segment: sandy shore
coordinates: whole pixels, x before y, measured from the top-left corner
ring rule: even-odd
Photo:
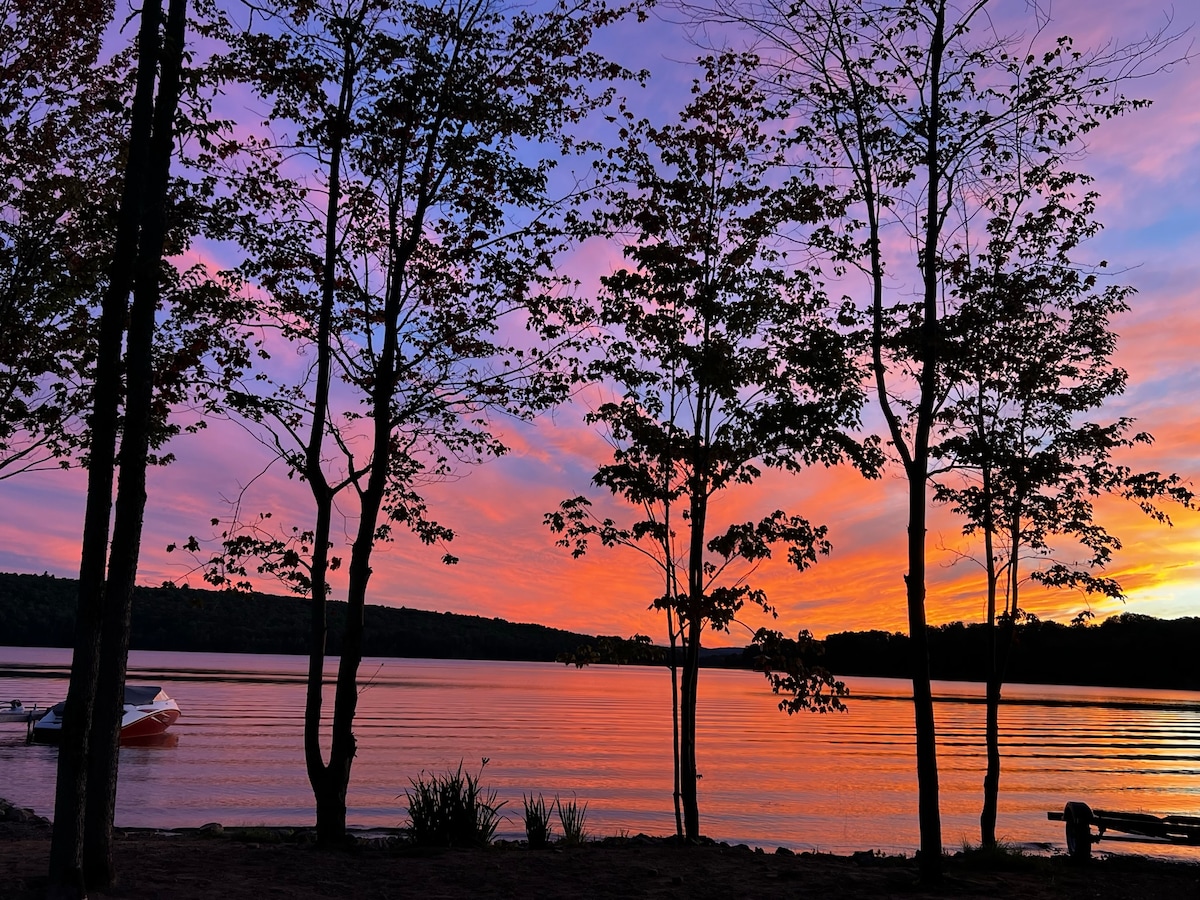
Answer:
[[[91,896],[132,900],[266,900],[271,897],[376,900],[472,898],[540,898],[550,900],[694,898],[700,900],[795,898],[843,898],[857,900],[969,897],[1031,900],[1112,898],[1116,900],[1200,900],[1200,865],[1161,862],[1134,855],[1095,859],[1082,866],[1061,857],[984,857],[960,854],[946,859],[946,876],[940,885],[920,884],[912,859],[880,856],[867,852],[848,857],[780,852],[770,853],[725,845],[677,846],[668,841],[641,836],[588,843],[578,847],[531,850],[517,843],[476,850],[420,851],[393,839],[361,842],[346,851],[316,850],[307,832],[261,829],[229,829],[216,836],[194,829],[169,832],[122,831],[115,846],[119,881],[112,891]],[[0,897],[10,900],[41,900],[45,892],[50,830],[44,821],[17,814],[0,823]]]

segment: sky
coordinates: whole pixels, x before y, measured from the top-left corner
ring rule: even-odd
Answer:
[[[665,624],[647,605],[660,592],[655,570],[631,550],[597,548],[574,560],[541,522],[565,498],[586,493],[604,509],[621,510],[590,487],[590,476],[609,453],[604,440],[581,421],[586,399],[529,423],[499,422],[510,453],[429,490],[430,512],[459,535],[449,548],[461,561],[453,567],[440,564],[443,549],[425,547],[406,535],[376,550],[368,602],[502,618],[601,634],[644,634],[665,641]],[[1106,416],[1131,416],[1157,440],[1126,459],[1133,468],[1178,473],[1200,488],[1200,153],[1200,62],[1179,64],[1136,85],[1155,104],[1090,135],[1085,169],[1096,176],[1105,228],[1091,248],[1137,290],[1128,313],[1114,323],[1121,340],[1116,361],[1130,372],[1127,392],[1106,407]],[[755,583],[766,588],[779,617],[772,624],[788,633],[806,628],[818,636],[844,630],[906,630],[905,573],[906,484],[897,466],[870,483],[848,468],[806,470],[797,475],[769,473],[756,487],[718,499],[714,514],[724,521],[755,518],[779,507],[828,526],[834,552],[804,574],[772,562],[755,572]],[[307,488],[271,474],[255,480],[267,460],[234,424],[214,422],[206,431],[174,440],[175,464],[151,472],[139,581],[153,586],[168,581],[204,586],[191,557],[165,548],[190,536],[211,537],[210,518],[226,516],[240,488],[253,482],[247,508],[273,510],[276,521],[306,522]],[[1172,509],[1173,527],[1159,525],[1121,501],[1102,501],[1098,519],[1124,543],[1107,573],[1119,579],[1127,594],[1125,603],[1027,587],[1021,606],[1043,618],[1065,621],[1087,607],[1099,618],[1126,611],[1168,618],[1200,614],[1200,512]],[[85,479],[80,471],[53,471],[0,480],[0,570],[73,576],[77,573]],[[929,524],[927,604],[929,622],[979,621],[985,612],[982,573],[952,514],[935,508]],[[679,62],[695,55],[680,27],[657,19],[645,26],[621,25],[607,40],[607,49],[652,72],[642,108],[667,112],[682,98],[692,74]],[[1133,38],[1163,26],[1171,12],[1141,0],[1058,0],[1053,7],[1056,32],[1072,34],[1080,47]],[[743,644],[764,618],[749,616],[729,634],[706,637],[709,645]],[[348,544],[353,521],[335,523],[335,555]],[[1023,2],[998,3],[996,16],[1017,16]],[[283,587],[264,577],[255,587],[283,594]],[[1190,11],[1175,9],[1175,26],[1188,27]],[[344,582],[337,582],[332,596],[344,597]]]

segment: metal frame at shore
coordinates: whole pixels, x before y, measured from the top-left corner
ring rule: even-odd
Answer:
[[[1064,822],[1068,854],[1073,858],[1083,860],[1089,858],[1093,844],[1101,840],[1194,845],[1200,845],[1200,817],[1170,815],[1163,817],[1148,814],[1091,809],[1086,803],[1074,801],[1067,803],[1062,812],[1051,811],[1047,813],[1048,820]],[[1110,831],[1123,834],[1109,834]],[[1093,835],[1093,825],[1097,831]]]

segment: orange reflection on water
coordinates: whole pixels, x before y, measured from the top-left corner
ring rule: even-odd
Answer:
[[[521,796],[540,793],[588,804],[587,825],[594,836],[628,833],[673,833],[669,676],[664,669],[593,667],[581,670],[548,664],[368,659],[364,663],[348,821],[361,826],[401,826],[410,779],[462,766],[481,777],[506,802],[500,837],[521,838]],[[850,679],[849,713],[785,717],[760,676],[746,672],[706,670],[701,673],[698,746],[701,829],[716,840],[844,853],[869,849],[911,853],[918,844],[912,713],[907,683],[888,679]],[[118,825],[192,826],[215,820],[230,824],[312,824],[313,814],[301,748],[304,660],[297,657],[140,653],[133,660],[169,688],[185,713],[171,731],[174,747],[123,748],[117,815]],[[1200,816],[1200,695],[1178,692],[1011,685],[1001,711],[1002,773],[998,829],[1000,838],[1018,845],[1062,848],[1062,826],[1045,815],[1076,799],[1099,809]],[[982,692],[978,684],[936,684],[943,838],[948,850],[977,840],[984,764]],[[47,814],[52,810],[53,753],[0,730],[0,762],[10,800]],[[12,677],[8,686],[24,699],[44,701],[65,690],[65,680]],[[1200,858],[1200,849],[1155,845],[1135,851]],[[11,665],[16,657],[68,652],[0,649],[0,663]],[[1129,852],[1129,845],[1101,842],[1097,849]]]

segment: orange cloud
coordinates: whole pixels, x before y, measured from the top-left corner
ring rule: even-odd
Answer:
[[[455,567],[440,564],[441,548],[424,547],[404,533],[376,551],[369,601],[541,622],[584,632],[663,635],[663,621],[646,607],[660,591],[657,572],[633,551],[595,547],[580,561],[556,546],[541,517],[563,499],[583,492],[617,512],[621,506],[590,487],[591,474],[610,451],[602,437],[581,423],[582,412],[599,397],[590,392],[531,426],[505,423],[511,454],[428,490],[431,513],[459,534],[449,549],[462,559]],[[1122,337],[1118,359],[1130,372],[1130,387],[1103,415],[1131,415],[1158,440],[1130,457],[1130,464],[1200,478],[1200,376],[1195,337],[1200,331],[1200,273],[1193,248],[1200,245],[1200,110],[1200,66],[1184,66],[1135,86],[1156,97],[1156,106],[1096,130],[1080,167],[1097,174],[1105,231],[1086,249],[1109,261],[1115,280],[1137,286],[1131,310],[1116,323]],[[807,627],[818,635],[845,629],[906,630],[905,485],[894,470],[872,483],[843,467],[790,476],[770,472],[757,486],[720,499],[715,510],[723,521],[750,519],[780,508],[828,525],[834,552],[807,572],[798,573],[774,559],[753,574],[780,614],[775,624],[788,632]],[[210,430],[172,442],[179,462],[152,473],[140,578],[150,584],[187,576],[192,562],[163,548],[192,534],[209,537],[211,517],[225,518],[244,486],[243,515],[270,510],[280,528],[311,523],[311,503],[306,486],[273,470],[258,478],[270,455],[233,424],[214,423]],[[1102,520],[1125,542],[1111,569],[1127,589],[1127,604],[1090,600],[1097,613],[1131,611],[1163,616],[1193,615],[1200,611],[1200,514],[1180,510],[1170,530],[1150,521],[1128,503],[1101,503]],[[77,572],[84,480],[80,472],[49,472],[0,482],[0,569],[73,575]],[[982,573],[966,559],[960,524],[946,510],[934,510],[928,532],[927,600],[929,621],[978,620],[983,612]],[[1135,0],[1118,0],[1097,14],[1095,4],[1058,3],[1052,33],[1076,33],[1078,46],[1098,46],[1115,34],[1135,38],[1161,22]],[[662,67],[641,99],[663,118],[688,89],[689,70],[664,58],[686,59],[693,52],[686,40],[664,45],[630,31],[615,41],[634,64]],[[618,247],[593,241],[562,262],[586,282],[623,263]],[[1043,617],[1068,618],[1090,602],[1079,594],[1028,588],[1022,605]],[[347,505],[334,525],[338,553],[343,556],[355,522]],[[271,345],[278,365],[299,371],[309,362],[290,347]],[[224,248],[199,247],[194,258],[216,266]],[[741,643],[744,632],[709,638],[709,643]],[[866,425],[879,430],[879,415],[869,406]],[[345,583],[334,581],[335,596],[344,596]],[[257,588],[280,589],[264,578]],[[768,620],[746,616],[751,627]]]

